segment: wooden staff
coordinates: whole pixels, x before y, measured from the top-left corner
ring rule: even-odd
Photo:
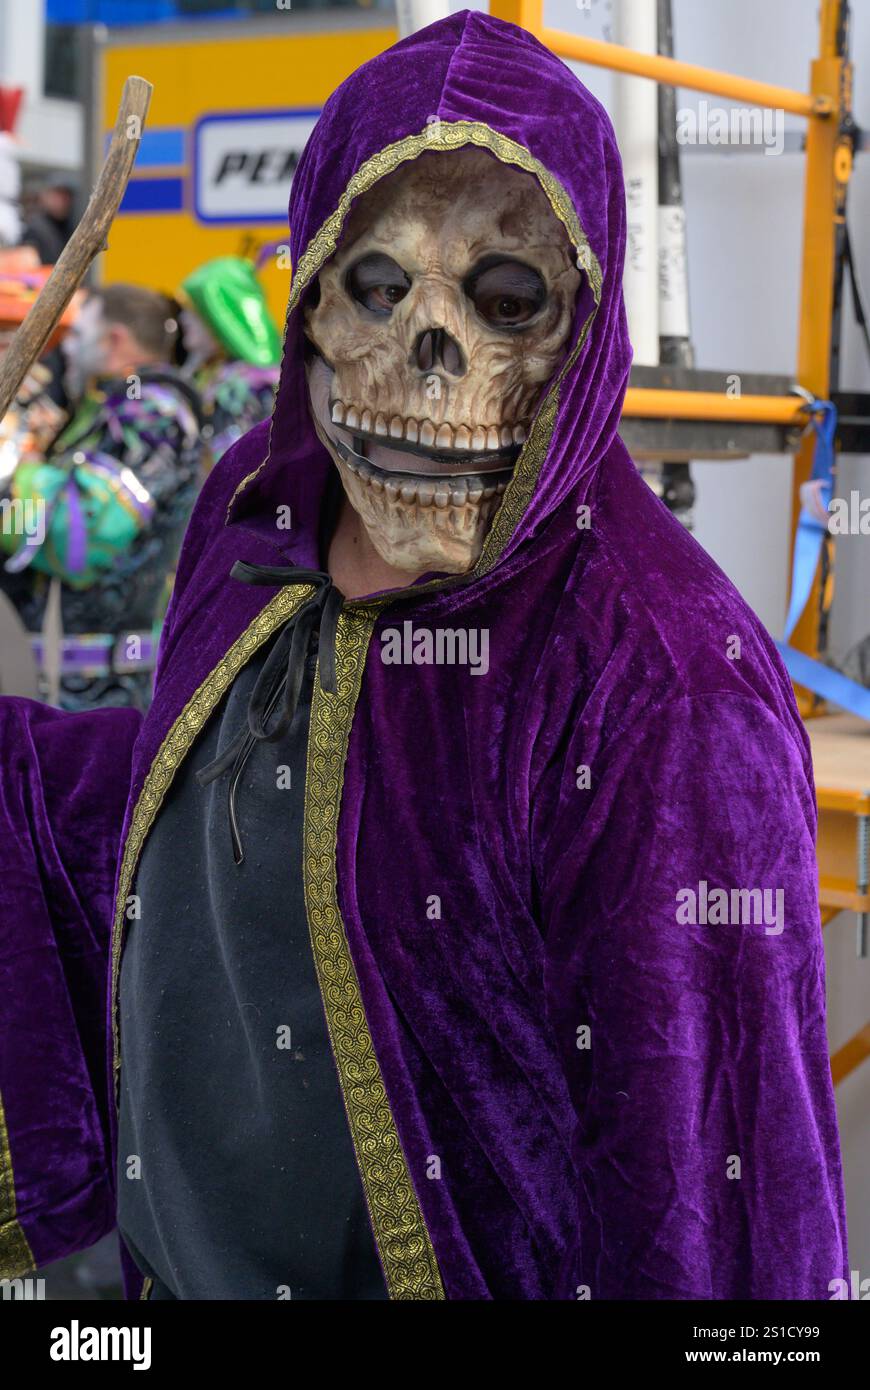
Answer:
[[[29,313],[17,330],[6,353],[0,359],[0,421],[9,408],[33,363],[39,356],[96,255],[105,248],[107,235],[125,192],[138,150],[153,90],[152,85],[141,77],[131,76],[125,82],[113,136],[105,162],[84,214]]]

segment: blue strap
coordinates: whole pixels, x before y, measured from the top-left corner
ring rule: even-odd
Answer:
[[[870,689],[855,682],[833,669],[777,640],[776,646],[792,679],[798,684],[810,690],[819,696],[865,719],[870,721]]]
[[[776,646],[792,679],[818,696],[870,721],[870,689],[855,682],[828,666],[790,647],[787,643],[809,599],[827,529],[826,523],[821,521],[804,506],[800,514],[795,541],[790,604],[784,630],[784,642],[777,641]],[[817,484],[820,501],[826,510],[829,505],[833,488],[834,442],[837,423],[837,409],[831,402],[813,399],[808,402],[816,437],[811,481]]]
[[[804,506],[800,513],[795,542],[790,603],[783,636],[788,640],[807,604],[811,591],[827,529],[827,524],[821,521]],[[830,502],[833,486],[834,440],[837,423],[837,408],[829,401],[813,400],[810,404],[813,428],[817,434],[811,477],[811,481],[817,484],[821,502],[826,510]]]

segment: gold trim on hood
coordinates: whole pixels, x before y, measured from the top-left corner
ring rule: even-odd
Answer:
[[[15,1279],[36,1270],[36,1262],[18,1218],[14,1173],[7,1128],[2,1100],[0,1096],[0,1279]]]
[[[117,1109],[120,1060],[118,1017],[118,979],[124,932],[125,912],[142,848],[176,774],[198,735],[239,672],[261,646],[314,592],[313,586],[286,586],[268,603],[234,643],[187,703],[164,738],[147,773],[133,811],[123,850],[119,874],[111,941],[110,1015],[112,1028],[114,1097]]]
[[[399,166],[430,150],[450,151],[471,144],[487,149],[503,162],[514,165],[536,176],[558,218],[562,221],[577,252],[578,266],[588,274],[597,303],[601,298],[602,272],[569,195],[563,186],[527,148],[481,122],[447,122],[438,118],[429,123],[423,132],[395,142],[365,161],[351,178],[336,209],[313,237],[294,269],[287,315],[295,309],[304,290],[326,261],[335,253],[343,226],[354,200]]]
[[[484,148],[501,160],[536,176],[555,213],[565,227],[577,253],[577,266],[587,274],[596,305],[583,325],[578,340],[561,369],[558,378],[538,407],[530,432],[490,528],[480,558],[465,579],[478,578],[495,564],[531,499],[554,426],[560,388],[566,372],[576,360],[600,303],[603,278],[600,263],[593,251],[568,192],[555,176],[524,146],[481,122],[437,120],[433,119],[422,132],[396,141],[363,162],[350,180],[334,212],[314,234],[293,270],[285,327],[285,346],[287,324],[309,283],[335,252],[353,201],[403,164],[430,150],[453,151],[470,144]],[[227,520],[240,495],[270,461],[273,415],[266,458],[239,483],[227,505]],[[450,580],[437,580],[412,588],[416,596]]]

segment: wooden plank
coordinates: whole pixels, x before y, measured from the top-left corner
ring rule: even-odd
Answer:
[[[857,716],[846,713],[822,716],[807,722],[807,729],[811,742],[814,772],[819,807],[834,810],[852,810],[854,814],[870,814],[870,724]]]
[[[831,1061],[832,1077],[835,1085],[840,1082],[870,1056],[870,1022],[861,1030],[832,1056]]]

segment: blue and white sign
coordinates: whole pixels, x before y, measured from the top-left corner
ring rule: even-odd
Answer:
[[[306,109],[271,112],[222,113],[204,116],[196,124],[193,134],[193,206],[197,218],[204,223],[286,221],[289,187],[303,149],[317,121],[319,110]]]

